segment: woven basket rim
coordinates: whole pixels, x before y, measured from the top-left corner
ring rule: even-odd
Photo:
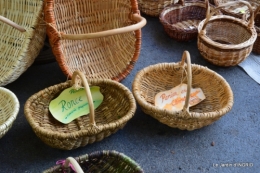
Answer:
[[[122,117],[121,118],[109,123],[105,126],[99,125],[97,124],[95,129],[94,131],[92,127],[87,128],[92,130],[90,132],[85,129],[81,129],[81,130],[69,133],[59,133],[61,132],[47,130],[41,127],[39,127],[32,117],[30,111],[26,108],[30,107],[31,100],[34,100],[34,96],[35,96],[41,92],[46,91],[50,88],[55,87],[61,85],[67,84],[71,85],[71,80],[58,84],[48,87],[36,93],[30,97],[29,98],[26,102],[24,108],[25,106],[25,116],[32,128],[43,135],[48,137],[59,136],[56,138],[61,139],[65,139],[73,137],[71,136],[75,136],[92,135],[97,134],[105,130],[112,129],[111,126],[116,126],[119,124],[124,124],[134,116],[134,113],[136,109],[136,105],[134,97],[128,88],[122,84],[118,82],[111,79],[102,79],[98,78],[100,79],[87,79],[90,85],[91,86],[94,82],[95,84],[105,82],[114,86],[118,87],[118,89],[123,91],[127,97],[126,97],[131,103],[131,105],[127,113]]]
[[[205,36],[201,36],[200,32],[201,32],[203,26],[206,19],[202,20],[199,24],[198,29],[198,37],[199,37],[206,42],[211,45],[213,45],[219,48],[224,49],[239,49],[247,47],[253,45],[257,37],[257,33],[256,32],[255,27],[248,27],[248,23],[247,22],[237,18],[231,16],[225,15],[218,15],[216,16],[212,16],[209,21],[209,22],[216,21],[214,20],[226,19],[230,21],[234,21],[239,24],[245,26],[250,33],[251,33],[251,37],[246,41],[242,43],[234,45],[228,45],[219,43],[212,40],[209,37]]]
[[[219,117],[220,112],[224,113],[224,114],[228,112],[233,105],[233,93],[230,86],[227,82],[222,76],[211,70],[206,67],[199,65],[195,64],[191,64],[192,69],[193,68],[199,68],[205,71],[211,75],[213,75],[217,78],[222,81],[224,86],[226,86],[227,90],[228,98],[229,98],[226,105],[219,110],[212,112],[206,112],[202,113],[194,112],[189,112],[191,116],[189,119],[193,118],[194,119],[208,119],[210,114],[210,117]],[[168,66],[179,67],[179,63],[161,63],[152,65],[146,67],[138,72],[133,82],[133,88],[134,88],[138,87],[136,86],[145,74],[149,73],[149,72],[154,70],[161,66]],[[169,114],[177,113],[169,110],[161,109],[149,103],[144,99],[142,98],[140,93],[138,89],[133,89],[133,93],[135,98],[140,105],[140,106],[144,106],[150,108],[153,112],[157,112],[158,114],[162,114],[166,112]]]

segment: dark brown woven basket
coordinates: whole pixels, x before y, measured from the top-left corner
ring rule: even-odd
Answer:
[[[257,38],[253,46],[253,52],[257,54],[260,54],[260,5],[255,12],[255,27],[257,34]]]
[[[129,157],[122,153],[115,151],[98,151],[90,154],[86,154],[75,158],[69,157],[65,161],[61,161],[62,164],[57,165],[44,171],[43,173],[76,173],[74,172],[81,173],[142,173],[144,172],[142,168],[133,160]],[[69,166],[70,162],[73,166],[73,168]]]
[[[163,26],[166,33],[172,38],[178,41],[188,41],[197,38],[198,32],[198,24],[204,19],[205,19],[207,11],[209,4],[208,2],[198,1],[193,1],[185,2],[184,0],[180,0],[178,4],[174,4],[170,6],[165,8],[161,13],[159,19]]]

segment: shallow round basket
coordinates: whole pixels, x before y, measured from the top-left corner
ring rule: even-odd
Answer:
[[[129,89],[120,83],[110,79],[91,79],[87,80],[82,72],[75,71],[73,74],[72,81],[69,81],[52,86],[40,91],[29,98],[26,102],[24,108],[25,116],[37,136],[44,142],[51,147],[65,150],[69,150],[85,146],[88,144],[99,141],[123,128],[127,122],[129,120],[133,117],[136,109],[135,99]],[[56,120],[50,112],[49,107],[50,102],[55,99],[63,90],[75,85],[76,76],[80,76],[81,80],[84,85],[86,91],[89,89],[88,84],[91,86],[96,86],[100,87],[100,91],[104,97],[103,102],[92,112],[93,108],[90,107],[90,113],[80,117],[67,124],[64,124]]]
[[[132,70],[139,57],[141,46],[141,29],[146,23],[146,19],[140,16],[140,12],[136,0],[109,0],[105,1],[89,0],[90,1],[82,0],[73,1],[69,0],[46,0],[44,12],[46,22],[48,23],[47,28],[47,33],[53,53],[63,73],[70,78],[75,70],[79,70],[83,72],[87,78],[104,78],[119,81],[123,80]]]
[[[159,18],[161,23],[163,26],[166,33],[172,38],[178,41],[188,41],[194,39],[196,39],[198,34],[198,24],[206,17],[207,9],[209,5],[208,2],[199,1],[195,1],[185,2],[184,0],[180,0],[178,4],[174,4],[165,8],[164,9],[160,14]]]
[[[6,88],[0,87],[0,138],[2,138],[8,131],[12,126],[18,114],[20,106],[19,102],[15,94]]]
[[[74,171],[78,173],[111,173],[142,173],[144,172],[142,168],[136,162],[126,155],[122,153],[113,150],[109,151],[105,150],[103,151],[99,151],[73,158],[72,157],[68,157],[65,161],[61,160],[56,162],[61,164],[52,167],[47,170],[43,171],[43,173],[55,173],[74,172]],[[69,164],[73,165],[73,170],[72,168]]]
[[[249,3],[245,1],[240,2],[247,4],[250,10],[251,16],[249,22],[247,22],[242,19],[237,18],[230,16],[224,15],[220,15],[212,16],[214,12],[209,15],[199,24],[198,29],[198,40],[197,42],[199,51],[204,58],[213,64],[220,66],[234,66],[238,64],[247,58],[251,52],[255,41],[257,37],[256,31],[254,27],[254,17],[252,9]],[[236,2],[231,2],[218,7],[215,10],[234,4]]]
[[[255,27],[257,34],[257,38],[253,46],[253,52],[257,54],[260,54],[260,4],[258,8],[255,12]]]
[[[230,111],[233,105],[233,93],[228,83],[224,78],[208,68],[194,64],[190,64],[189,52],[185,51],[181,62],[177,63],[161,63],[149,66],[139,71],[135,77],[132,89],[135,99],[145,113],[151,116],[160,122],[174,128],[178,128],[182,130],[195,130],[211,124],[219,119],[225,114]],[[188,71],[186,78],[183,82],[188,84],[187,94],[190,88],[201,88],[206,98],[206,99],[194,106],[190,107],[188,105],[190,96],[186,95],[185,105],[182,110],[178,111],[169,110],[157,107],[154,100],[157,93],[169,90],[178,85],[181,84],[181,80],[185,78],[184,67],[187,67]],[[187,66],[184,62],[187,56]]]

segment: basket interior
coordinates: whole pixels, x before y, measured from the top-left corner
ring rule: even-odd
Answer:
[[[223,44],[231,45],[236,44],[240,44],[245,42],[249,40],[252,36],[252,34],[248,27],[230,19],[222,18],[217,19],[211,20],[207,23],[206,28],[206,33],[207,37],[216,42]]]
[[[0,125],[3,125],[8,119],[9,118],[14,115],[14,111],[16,111],[17,104],[13,99],[13,97],[9,94],[11,93],[1,91],[0,94],[0,99],[1,97],[0,102]]]
[[[134,32],[130,32],[112,36],[83,40],[61,40],[61,50],[64,56],[64,60],[67,67],[71,74],[76,70],[81,70],[90,78],[111,78],[117,76],[127,69],[127,67],[132,63],[134,55],[136,57],[136,48],[138,47],[136,44],[136,36]],[[132,10],[131,1],[127,0],[99,1],[89,1],[81,0],[77,1],[65,0],[56,0],[54,6],[54,12],[56,25],[59,32],[63,32],[67,34],[83,34],[92,33],[114,29],[131,25],[134,23],[128,18]]]
[[[227,87],[224,81],[218,76],[216,74],[203,67],[199,67],[196,65],[192,65],[192,88],[201,88],[207,98],[195,106],[190,107],[190,112],[203,113],[208,112],[212,112],[217,111],[224,107],[229,102],[230,96],[228,93]],[[162,66],[153,67],[148,71],[141,76],[137,83],[138,83],[139,90],[138,93],[140,94],[143,101],[154,106],[154,98],[157,93],[163,91],[169,90],[178,85],[181,84],[181,79],[186,79],[182,82],[187,83],[187,79],[184,72],[184,78],[182,78],[183,72],[183,68],[174,68],[173,65],[165,65],[167,66],[162,65]]]

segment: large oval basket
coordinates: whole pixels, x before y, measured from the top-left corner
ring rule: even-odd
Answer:
[[[132,88],[134,96],[142,109],[146,114],[150,115],[162,123],[174,128],[178,128],[182,130],[194,130],[209,125],[220,118],[225,114],[230,111],[233,105],[233,94],[231,88],[225,79],[213,71],[205,67],[194,64],[190,65],[189,53],[185,51],[181,62],[177,63],[162,63],[149,66],[138,72],[133,82],[133,88]],[[157,93],[171,89],[181,83],[184,67],[188,67],[188,73],[185,81],[188,84],[187,93],[191,87],[196,88],[201,88],[207,98],[195,106],[189,107],[188,105],[190,96],[187,94],[184,107],[181,111],[168,110],[155,106],[154,98]],[[186,66],[184,62],[187,56],[188,65]]]
[[[140,16],[136,0],[112,0],[100,1],[92,0],[88,1],[84,0],[73,1],[69,0],[46,0],[45,13],[45,19],[48,24],[47,28],[47,32],[54,55],[60,67],[66,76],[71,77],[75,70],[80,70],[89,78],[106,78],[118,81],[122,80],[130,73],[138,59],[140,53],[141,43],[141,29],[146,23],[146,19]]]
[[[60,149],[69,150],[84,146],[90,143],[102,140],[104,138],[114,133],[123,127],[134,115],[136,108],[136,104],[133,95],[125,86],[118,82],[108,79],[94,79],[86,80],[83,73],[75,71],[73,77],[73,81],[69,81],[55,85],[38,92],[30,97],[26,102],[24,108],[24,112],[27,119],[33,130],[39,138],[51,147]],[[49,103],[55,98],[65,89],[71,87],[75,82],[77,74],[80,77],[87,92],[88,90],[88,83],[92,86],[100,86],[100,91],[105,98],[99,107],[94,111],[90,106],[90,114],[82,116],[67,124],[59,123],[52,115],[49,110]],[[89,96],[87,100],[91,100]]]

